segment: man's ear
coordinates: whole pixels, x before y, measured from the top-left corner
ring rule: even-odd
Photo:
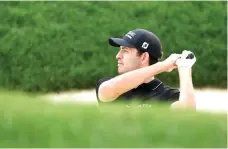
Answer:
[[[148,52],[144,52],[141,56],[142,63],[145,64],[143,63],[148,63],[149,61],[149,53]]]

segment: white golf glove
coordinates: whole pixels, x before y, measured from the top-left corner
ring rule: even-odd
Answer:
[[[181,55],[181,57],[177,59],[175,63],[178,67],[178,68],[183,67],[187,67],[191,68],[194,64],[196,62],[196,58],[194,54],[190,51],[184,50]]]

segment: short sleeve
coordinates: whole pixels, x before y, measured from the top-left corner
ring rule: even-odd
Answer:
[[[100,101],[99,98],[98,94],[98,90],[101,84],[106,81],[112,79],[109,77],[105,77],[107,78],[103,78],[98,81],[96,85],[96,95],[98,102]]]
[[[175,88],[173,88],[165,87],[164,90],[163,94],[163,98],[161,98],[167,101],[174,102],[179,100],[180,92],[180,90]]]

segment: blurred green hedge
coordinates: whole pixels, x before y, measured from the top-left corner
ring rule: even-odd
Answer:
[[[22,89],[28,91],[54,91],[81,88],[94,88],[97,81],[104,76],[116,76],[116,65],[115,56],[119,50],[108,45],[107,39],[111,36],[122,36],[129,30],[136,28],[144,28],[152,31],[160,38],[163,44],[165,58],[172,53],[179,53],[185,49],[189,49],[193,51],[197,57],[197,62],[193,70],[193,79],[195,87],[219,87],[223,88],[227,87],[226,51],[226,29],[227,25],[226,6],[226,2],[151,2],[114,2],[109,1],[103,2],[81,2],[77,1],[65,2],[18,2],[0,2],[0,16],[1,20],[0,27],[0,85],[2,88],[17,89]],[[158,78],[170,85],[178,86],[179,80],[177,71],[169,73],[158,74]]]

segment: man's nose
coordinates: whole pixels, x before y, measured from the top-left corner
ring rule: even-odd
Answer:
[[[120,60],[122,56],[121,55],[120,51],[119,51],[116,56],[117,61],[119,58]]]

